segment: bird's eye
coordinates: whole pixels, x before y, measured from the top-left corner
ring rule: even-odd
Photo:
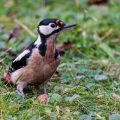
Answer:
[[[56,26],[56,24],[53,23],[49,25],[52,27],[53,28],[57,27]]]

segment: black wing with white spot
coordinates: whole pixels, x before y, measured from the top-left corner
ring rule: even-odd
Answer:
[[[12,63],[9,69],[11,73],[12,72],[13,72],[25,66],[26,66],[27,62],[27,60],[30,56],[31,52],[32,51],[26,50],[22,52]]]
[[[30,56],[32,52],[32,50],[34,47],[34,45],[32,44],[27,48],[14,60],[9,68],[9,71],[12,72],[13,72],[25,66],[26,66],[27,62],[27,60]]]

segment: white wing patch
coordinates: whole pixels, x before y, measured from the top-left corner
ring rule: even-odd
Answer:
[[[24,56],[30,52],[29,50],[24,50],[13,62],[21,60]]]
[[[41,43],[42,43],[41,40],[40,36],[38,34],[38,39],[35,41],[34,46],[35,44],[38,48]]]

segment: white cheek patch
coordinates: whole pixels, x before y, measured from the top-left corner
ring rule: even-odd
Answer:
[[[51,34],[54,30],[55,29],[52,29],[49,25],[47,26],[39,26],[39,29],[42,34],[47,35]]]
[[[22,52],[13,62],[21,60],[24,56],[30,52],[29,50],[26,50]]]
[[[53,28],[48,25],[47,26],[43,25],[42,25],[38,27],[40,28],[39,29],[42,34],[47,35],[51,34],[53,31],[58,29],[60,27]]]

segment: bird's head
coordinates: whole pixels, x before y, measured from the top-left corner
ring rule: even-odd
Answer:
[[[58,19],[54,18],[47,18],[49,19],[45,19],[40,22],[38,26],[38,33],[43,36],[46,37],[48,37],[57,33],[58,33],[63,30],[67,28],[69,28],[75,26],[76,24],[65,23],[62,21]]]

